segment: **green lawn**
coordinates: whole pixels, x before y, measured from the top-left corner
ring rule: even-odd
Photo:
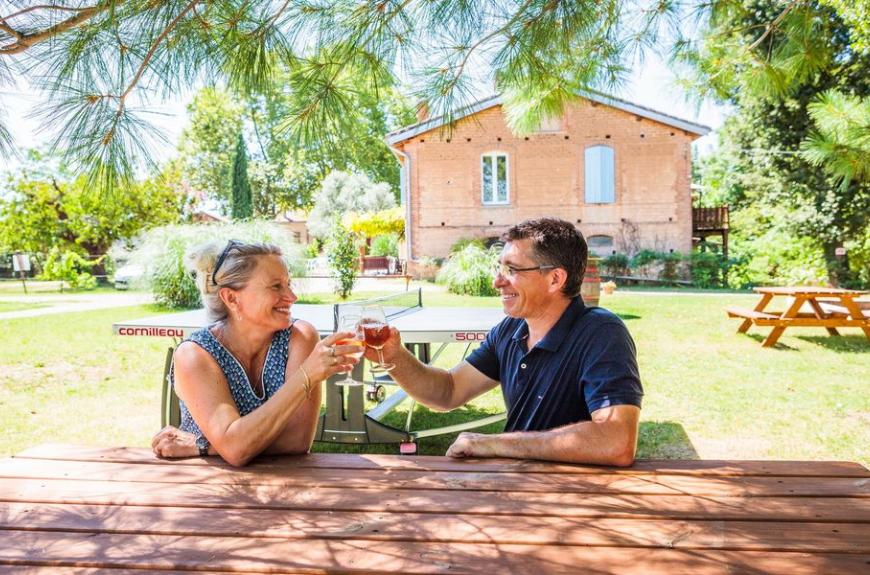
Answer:
[[[27,309],[33,309],[43,307],[47,304],[34,303],[16,302],[8,302],[0,301],[0,313],[24,310]]]
[[[761,348],[762,331],[752,329],[748,335],[736,335],[737,321],[728,319],[722,309],[727,305],[752,305],[755,295],[621,290],[601,302],[625,320],[637,344],[645,390],[640,457],[852,460],[870,466],[870,395],[867,388],[870,369],[870,344],[859,330],[844,330],[845,336],[833,339],[822,329],[788,330],[775,349]],[[111,322],[162,312],[154,306],[141,306],[83,313],[0,321],[0,419],[4,432],[0,437],[0,457],[42,442],[60,441],[108,445],[148,445],[159,424],[160,380],[165,349],[170,342],[153,338],[120,338],[111,336]],[[502,409],[499,395],[493,392],[462,411],[449,414],[415,413],[415,422],[423,426],[448,424]],[[497,298],[479,299],[428,292],[423,298],[427,305],[499,305]],[[442,454],[452,438],[444,437],[421,441],[421,452]],[[460,359],[462,347],[456,346],[438,362],[447,366]],[[314,294],[307,301],[329,302],[331,296]],[[397,425],[404,421],[404,413],[397,412],[392,421]],[[395,453],[393,445],[368,448]],[[324,445],[317,449],[336,450],[336,446]]]

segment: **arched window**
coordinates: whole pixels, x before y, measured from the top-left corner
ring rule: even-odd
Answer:
[[[615,202],[614,185],[615,178],[614,159],[614,153],[612,148],[600,145],[587,148],[585,152],[585,162],[584,166],[585,176],[585,203],[591,204],[600,203],[611,203]]]
[[[590,252],[600,257],[605,257],[612,254],[614,243],[613,237],[605,235],[595,235],[588,237],[587,244]]]
[[[484,205],[501,204],[508,204],[510,200],[509,191],[509,171],[508,158],[507,154],[500,152],[492,152],[481,155],[481,186],[482,202]]]

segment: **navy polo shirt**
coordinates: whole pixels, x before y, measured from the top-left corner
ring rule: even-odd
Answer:
[[[575,297],[552,328],[531,350],[527,350],[528,326],[524,319],[507,317],[490,331],[482,345],[467,358],[468,363],[488,377],[500,382],[507,408],[506,431],[546,430],[577,422],[591,420],[591,412],[610,406],[628,404],[640,407],[643,394],[636,358],[635,345],[625,325],[615,314],[602,308],[586,307],[579,297]]]

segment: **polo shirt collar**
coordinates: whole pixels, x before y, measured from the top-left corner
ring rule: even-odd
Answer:
[[[551,352],[557,351],[562,343],[568,336],[575,321],[585,310],[585,306],[580,296],[571,299],[570,303],[558,320],[542,339],[537,343],[535,347],[544,349]],[[528,324],[524,319],[513,333],[513,340],[518,342],[528,337]]]

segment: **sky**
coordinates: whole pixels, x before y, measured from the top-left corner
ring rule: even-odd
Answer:
[[[684,91],[675,85],[674,75],[658,57],[649,56],[642,67],[635,69],[624,89],[613,95],[619,98],[716,129],[721,126],[727,114],[726,108],[706,102],[699,107],[688,100]],[[30,148],[39,146],[49,141],[52,134],[38,132],[38,122],[28,117],[29,112],[40,102],[44,102],[44,98],[37,94],[27,92],[26,88],[0,91],[0,103],[4,108],[6,125],[10,130],[18,146]],[[164,133],[169,143],[154,152],[158,161],[164,161],[176,155],[175,147],[187,121],[186,105],[192,99],[192,91],[169,101],[152,107],[161,113],[152,115],[153,123]],[[696,141],[696,150],[699,155],[708,155],[716,146],[716,137],[714,132]],[[11,158],[0,158],[0,172],[14,170],[18,162]],[[488,93],[479,95],[484,97],[492,95]]]

